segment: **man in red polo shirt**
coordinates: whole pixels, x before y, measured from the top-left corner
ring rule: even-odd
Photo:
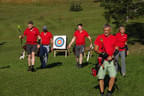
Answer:
[[[126,74],[126,69],[125,58],[128,53],[127,52],[127,48],[128,50],[127,45],[127,34],[125,34],[125,27],[123,26],[122,25],[119,29],[119,31],[116,35],[117,40],[117,44],[119,48],[119,54],[116,55],[115,60],[116,69],[118,72],[118,60],[120,55],[121,59],[121,72],[124,77]]]
[[[25,30],[23,35],[19,36],[20,40],[21,39],[25,37],[27,38],[26,41],[26,50],[28,54],[28,64],[29,68],[28,66],[28,71],[30,71],[34,72],[35,70],[34,66],[35,62],[35,54],[37,50],[37,39],[40,38],[39,34],[39,30],[35,27],[33,26],[33,22],[31,21],[29,22],[28,23],[28,28],[25,29],[27,30]]]
[[[41,32],[40,37],[41,35],[41,40],[40,53],[39,53],[41,64],[41,68],[45,68],[48,61],[48,55],[50,51],[50,43],[51,45],[51,52],[53,49],[53,36],[50,31],[49,33],[46,26],[43,27],[43,32]]]
[[[114,59],[114,54],[116,49],[118,49],[118,47],[116,45],[116,40],[115,36],[111,35],[111,26],[109,25],[105,25],[104,28],[104,34],[98,36],[95,41],[95,51],[103,58],[104,58],[103,66],[101,66],[98,72],[98,77],[100,86],[101,96],[104,96],[104,79],[107,71],[108,71],[110,78],[108,90],[108,92],[106,96],[111,96],[112,92],[111,92],[115,81],[116,73],[116,72],[113,59]]]
[[[83,56],[85,45],[85,39],[88,38],[90,42],[90,49],[92,46],[92,42],[91,38],[88,33],[84,30],[83,29],[83,25],[82,24],[78,24],[78,30],[76,30],[72,39],[69,45],[68,46],[69,49],[76,39],[76,46],[75,48],[76,58],[77,65],[80,69],[82,66]]]

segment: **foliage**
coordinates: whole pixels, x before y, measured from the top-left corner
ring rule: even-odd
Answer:
[[[116,25],[117,28],[119,26],[125,24],[130,20],[128,19],[134,19],[144,15],[144,3],[143,1],[139,1],[138,3],[138,0],[134,2],[133,0],[102,0],[101,3],[101,7],[104,7],[105,11],[104,14],[105,18],[107,21],[107,23],[110,23],[111,22]]]
[[[78,2],[72,2],[70,9],[70,11],[75,11],[76,12],[84,10],[83,9],[81,6],[81,2],[77,1]]]

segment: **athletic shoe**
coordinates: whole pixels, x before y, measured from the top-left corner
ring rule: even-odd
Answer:
[[[79,67],[79,63],[78,64],[77,62],[76,67]]]
[[[113,93],[109,92],[105,95],[108,96],[112,96],[112,94]]]
[[[45,69],[47,67],[45,66],[41,66],[40,69]]]
[[[102,96],[104,96],[104,94],[99,95]]]
[[[28,71],[31,71],[32,70],[30,65],[28,68]]]
[[[124,73],[121,75],[124,77],[126,77],[126,74]]]
[[[31,71],[34,72],[36,71],[34,67],[35,66],[32,66]]]
[[[77,67],[82,68],[82,64],[78,64],[80,65]]]

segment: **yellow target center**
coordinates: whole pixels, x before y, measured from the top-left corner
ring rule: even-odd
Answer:
[[[61,44],[61,41],[58,41],[58,44]]]

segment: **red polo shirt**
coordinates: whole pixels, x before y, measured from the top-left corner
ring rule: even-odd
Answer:
[[[96,38],[95,43],[95,45],[97,45],[101,48],[102,48],[101,52],[102,51],[106,52],[109,56],[112,56],[114,53],[116,45],[116,40],[115,36],[111,35],[108,36],[108,37],[103,34],[101,35],[100,35]]]
[[[76,45],[85,45],[85,38],[89,36],[89,34],[84,30],[83,29],[81,33],[78,29],[77,31],[75,31],[74,35],[76,38]]]
[[[42,42],[43,45],[49,45],[50,43],[51,38],[53,38],[53,34],[52,36],[51,32],[45,32],[47,33],[41,32],[41,36],[40,34]]]
[[[116,34],[117,44],[119,48],[119,51],[124,51],[125,49],[126,48],[123,49],[124,46],[125,48],[125,44],[127,41],[127,34],[124,33],[123,36],[120,32]]]
[[[103,46],[102,45],[100,41],[100,38],[102,38],[102,35],[99,35],[96,39],[94,43],[94,44],[99,46],[99,50],[100,52],[104,52]]]
[[[26,44],[30,44],[34,45],[37,44],[37,38],[39,34],[39,31],[35,26],[32,30],[28,28],[26,28],[26,30],[24,32],[24,36],[26,36],[27,37],[26,42]]]

